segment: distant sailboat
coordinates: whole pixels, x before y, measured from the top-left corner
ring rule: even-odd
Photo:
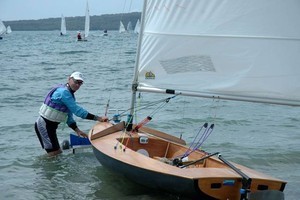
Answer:
[[[3,22],[2,21],[1,19],[0,22],[0,39],[2,39],[2,35],[6,33],[6,28]]]
[[[61,21],[61,30],[60,34],[61,36],[66,35],[66,23],[65,18],[62,14]]]
[[[122,21],[120,21],[119,33],[127,32],[126,31],[124,24],[123,25]]]
[[[86,6],[85,19],[85,26],[83,38],[80,39],[78,38],[77,37],[78,41],[87,41],[87,38],[89,34],[90,24],[89,8],[88,1],[87,2]]]
[[[7,26],[6,30],[7,28],[6,33],[9,34],[13,31],[12,30],[10,26]]]
[[[130,20],[127,25],[127,30],[128,32],[132,32],[133,30],[132,24]]]
[[[89,9],[88,0],[86,6],[85,21],[85,28],[84,37],[87,38],[89,34],[90,24],[90,22]]]
[[[135,26],[134,31],[134,33],[138,34],[140,30],[140,20],[138,19]]]

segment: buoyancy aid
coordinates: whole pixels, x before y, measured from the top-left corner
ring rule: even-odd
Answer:
[[[44,102],[40,108],[39,114],[43,117],[51,121],[58,122],[66,122],[68,115],[69,110],[68,109],[64,104],[61,104],[53,102],[51,99],[52,94],[59,88],[64,88],[67,86],[65,85],[58,85],[50,90],[45,99]]]

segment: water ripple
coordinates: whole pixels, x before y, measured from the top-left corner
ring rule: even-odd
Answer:
[[[74,51],[68,51],[60,52],[58,53],[63,55],[66,54],[78,54],[87,53],[85,54],[90,53],[89,51],[79,50],[72,50]]]

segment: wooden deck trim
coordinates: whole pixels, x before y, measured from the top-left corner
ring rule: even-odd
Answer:
[[[186,142],[183,140],[179,138],[168,134],[157,130],[152,129],[148,127],[142,126],[144,127],[139,128],[139,131],[144,133],[152,135],[168,140],[182,145],[186,145]]]
[[[119,123],[103,130],[94,134],[91,135],[91,140],[93,140],[107,135],[115,132],[123,130],[125,126],[125,122],[123,121]]]

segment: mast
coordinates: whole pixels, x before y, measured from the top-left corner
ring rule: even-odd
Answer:
[[[135,66],[133,82],[132,83],[132,96],[131,100],[130,115],[133,116],[134,111],[134,107],[136,99],[136,94],[138,83],[138,76],[139,60],[140,55],[141,45],[143,34],[144,26],[145,14],[146,10],[147,0],[144,0],[143,8],[142,12],[141,21],[141,31],[138,37],[138,46],[137,50]]]

